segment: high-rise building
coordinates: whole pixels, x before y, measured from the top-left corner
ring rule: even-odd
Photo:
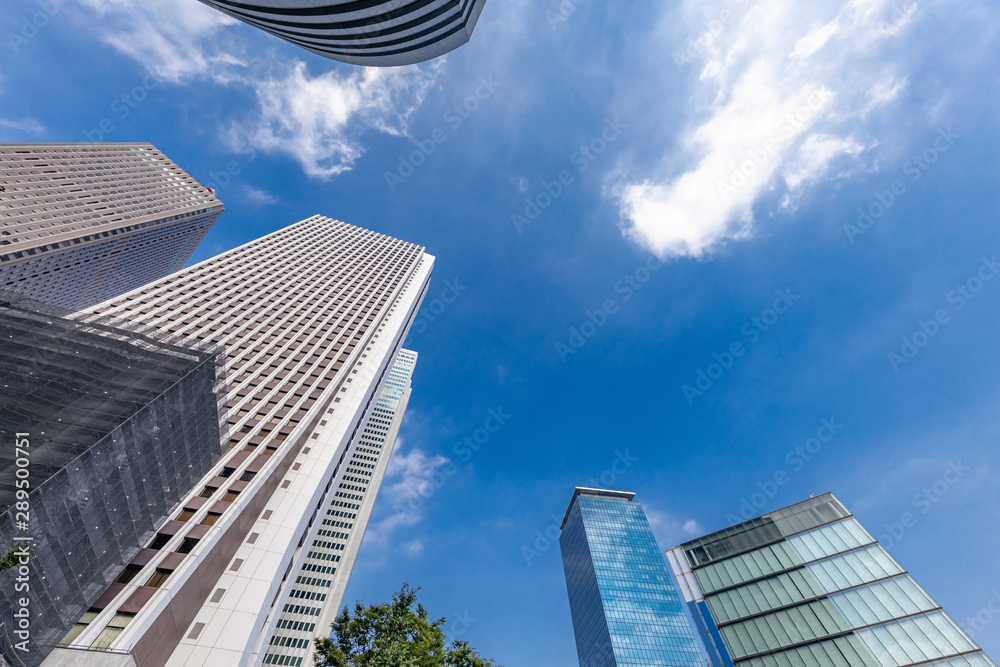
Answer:
[[[683,544],[669,551],[667,556],[715,667],[812,667],[819,664],[834,667],[996,667],[980,649],[832,494],[827,493]]]
[[[109,591],[71,639],[74,649],[56,649],[45,665],[102,665],[112,658],[147,667],[219,667],[260,664],[267,654],[259,645],[273,612],[303,571],[332,574],[315,568],[339,567],[338,575],[344,575],[344,562],[329,557],[347,549],[312,549],[315,540],[344,544],[347,540],[319,533],[335,529],[323,523],[340,484],[356,476],[352,445],[378,416],[375,410],[403,340],[425,294],[434,260],[422,247],[317,215],[77,314],[81,322],[112,315],[166,332],[184,342],[205,341],[225,347],[229,420],[225,455],[179,504],[179,509],[146,546],[132,578],[121,590]],[[289,638],[308,641],[323,630],[303,626],[320,622],[318,611],[302,612]],[[160,572],[156,563],[168,558],[176,561],[170,571]],[[318,608],[299,597],[302,607]]]
[[[0,292],[0,429],[7,443],[0,450],[0,545],[18,547],[18,567],[0,572],[0,648],[10,664],[35,666],[51,650],[114,583],[198,481],[222,457],[221,422],[225,418],[224,353],[208,345],[181,346],[156,332],[105,317],[82,323],[68,318],[69,312],[7,292]],[[169,555],[155,565],[166,570],[184,556]]]
[[[413,64],[435,58],[451,51],[469,41],[486,0],[421,0],[414,2],[397,2],[393,1],[318,3],[313,0],[255,0],[251,2],[235,2],[231,0],[200,0],[206,4],[314,53],[337,61],[366,66],[396,66]]]
[[[580,667],[702,667],[703,660],[685,613],[643,509],[632,493],[576,487],[561,525],[560,542]]]
[[[304,543],[302,550],[308,552],[295,577],[290,576],[270,613],[266,631],[257,652],[264,652],[263,664],[313,666],[313,637],[329,637],[331,625],[338,611],[380,487],[410,395],[410,381],[417,357],[415,352],[401,349],[386,379],[384,389],[375,403],[367,423],[353,440],[344,475],[324,499],[325,514],[318,523],[315,535]]]
[[[76,311],[129,291],[181,269],[224,209],[211,191],[200,184],[149,143],[68,143],[64,144],[0,144],[0,282],[0,289],[21,293],[30,298]]]

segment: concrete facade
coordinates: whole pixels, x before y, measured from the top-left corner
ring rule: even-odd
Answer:
[[[0,280],[0,289],[16,292],[32,299],[76,311],[129,291],[181,269],[222,212],[222,204],[211,192],[149,143],[68,143],[64,144],[0,144]]]
[[[227,352],[229,429],[226,453],[134,562],[138,572],[131,582],[108,589],[73,642],[77,647],[128,652],[144,667],[252,665],[262,661],[257,645],[295,570],[301,568],[301,546],[321,529],[331,491],[343,480],[351,464],[351,446],[364,429],[389,378],[392,365],[426,291],[434,259],[418,246],[317,215],[79,314],[80,318],[115,316],[162,329],[181,338],[222,344]],[[160,562],[171,559],[169,575],[151,580]],[[90,653],[96,666],[104,653]],[[51,656],[46,665],[62,665]],[[156,585],[136,585],[149,579]]]

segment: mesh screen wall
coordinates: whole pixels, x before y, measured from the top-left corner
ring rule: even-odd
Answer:
[[[5,471],[0,486],[0,543],[4,550],[21,541],[37,548],[29,565],[28,591],[16,591],[17,569],[0,572],[0,587],[6,636],[0,643],[13,664],[37,665],[128,564],[195,483],[222,456],[221,421],[224,416],[224,355],[219,347],[187,348],[175,345],[161,335],[125,323],[108,320],[86,323],[67,320],[58,309],[8,293],[0,293],[0,435],[0,466]],[[31,622],[30,651],[13,653],[14,611],[21,596],[27,596]],[[27,522],[15,490],[17,458],[27,459]],[[15,449],[15,434],[27,434],[28,446]]]

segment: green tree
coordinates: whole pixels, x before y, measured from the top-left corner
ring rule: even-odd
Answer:
[[[0,572],[17,567],[20,563],[20,558],[25,554],[20,545],[15,545],[10,547],[8,551],[4,552],[0,552]],[[27,550],[27,554],[29,561],[34,559],[34,556],[38,549],[37,545],[31,545]]]
[[[0,554],[0,571],[2,571],[16,567],[18,563],[17,555],[17,547],[11,547],[7,552]]]
[[[392,602],[368,605],[357,602],[352,613],[346,606],[332,624],[333,638],[315,639],[316,651],[315,664],[320,667],[500,667],[493,660],[483,658],[465,642],[454,641],[447,647],[443,628],[446,618],[431,621],[425,608],[417,602],[417,591],[404,584],[401,590],[393,595]]]

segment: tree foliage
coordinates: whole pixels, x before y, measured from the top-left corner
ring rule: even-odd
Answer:
[[[8,551],[4,552],[0,552],[0,572],[17,567],[21,562],[21,558],[27,557],[27,561],[33,560],[38,549],[37,545],[32,545],[26,548],[20,545],[15,545],[10,547]]]
[[[443,628],[446,618],[430,621],[427,610],[417,602],[417,591],[404,584],[401,590],[393,595],[392,602],[367,605],[357,602],[352,611],[345,606],[332,625],[333,637],[315,640],[316,650],[315,664],[320,667],[499,667],[493,660],[483,658],[466,642],[454,641],[447,646]]]

